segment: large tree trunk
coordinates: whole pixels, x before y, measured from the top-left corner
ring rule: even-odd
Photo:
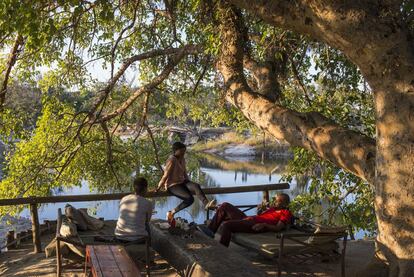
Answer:
[[[390,276],[411,276],[414,271],[414,76],[414,42],[399,16],[399,6],[389,1],[304,1],[253,1],[233,0],[235,4],[252,12],[272,24],[308,34],[341,50],[358,66],[374,92],[375,100],[377,136],[375,152],[369,148],[376,143],[369,139],[340,127],[319,115],[311,114],[304,115],[267,102],[250,89],[244,80],[242,62],[243,36],[237,33],[244,29],[240,24],[241,14],[233,7],[222,5],[221,12],[222,56],[219,67],[228,88],[227,99],[237,107],[254,123],[279,138],[314,151],[320,156],[350,171],[375,185],[375,206],[379,229],[378,244],[382,252],[390,264]],[[375,153],[375,165],[369,157]]]
[[[375,205],[379,229],[378,242],[381,250],[392,265],[390,269],[390,276],[412,276],[414,271],[414,79],[398,80],[388,75],[385,79],[378,78],[376,82],[372,82],[375,95],[377,138],[376,176],[375,181],[376,194]]]

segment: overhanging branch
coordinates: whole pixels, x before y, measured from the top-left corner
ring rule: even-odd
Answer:
[[[18,56],[22,49],[20,47],[24,44],[24,40],[22,36],[18,34],[12,47],[10,52],[6,67],[5,76],[1,87],[0,94],[0,111],[3,107],[5,102],[8,84],[10,76],[11,71],[17,60]]]
[[[223,76],[226,87],[226,99],[235,106],[251,121],[257,126],[266,131],[278,139],[284,140],[295,146],[299,146],[313,151],[322,158],[330,161],[338,166],[347,170],[373,184],[375,159],[375,140],[354,131],[342,127],[317,112],[300,113],[273,103],[257,93],[253,92],[247,84],[243,72],[244,45],[243,36],[240,32],[243,28],[242,14],[233,6],[224,5],[222,1],[219,10],[219,23],[222,44],[220,60],[218,67]]]
[[[183,48],[166,66],[161,73],[150,82],[136,90],[131,96],[114,111],[99,118],[94,121],[99,123],[107,121],[113,118],[126,111],[133,102],[140,96],[145,93],[150,92],[153,90],[167,78],[171,72],[175,67],[187,53]]]
[[[141,54],[135,55],[125,60],[123,64],[119,69],[115,75],[110,79],[105,87],[98,92],[100,95],[93,105],[89,112],[90,118],[93,118],[94,113],[96,112],[98,108],[104,101],[113,89],[116,84],[121,77],[129,67],[135,62],[147,59],[161,56],[166,55],[170,55],[180,53],[181,51],[187,54],[195,53],[199,53],[201,49],[198,45],[188,45],[186,46],[177,48],[157,49],[146,52]]]

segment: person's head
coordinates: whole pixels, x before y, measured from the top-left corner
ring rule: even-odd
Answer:
[[[273,207],[279,209],[284,209],[288,208],[289,202],[290,204],[290,199],[289,195],[288,195],[284,193],[279,193],[281,194],[277,194],[274,198],[274,200],[272,204]]]
[[[186,149],[186,145],[180,142],[174,142],[172,146],[173,154],[178,157],[183,157],[185,155]]]
[[[143,195],[147,192],[148,184],[147,180],[145,178],[141,177],[136,177],[133,182],[133,185],[135,193],[139,195]]]

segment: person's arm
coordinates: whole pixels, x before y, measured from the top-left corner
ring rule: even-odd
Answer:
[[[156,191],[160,190],[162,186],[164,186],[167,179],[171,173],[173,168],[173,159],[168,159],[164,171],[164,173],[162,177],[159,182],[158,187],[157,185]]]
[[[257,215],[259,215],[263,213],[268,207],[269,203],[264,201],[262,203],[257,206]]]
[[[265,231],[278,232],[282,230],[286,227],[286,224],[284,222],[280,221],[278,221],[278,223],[276,225],[272,224],[262,223],[258,223],[254,225],[253,225],[252,229],[256,231]]]

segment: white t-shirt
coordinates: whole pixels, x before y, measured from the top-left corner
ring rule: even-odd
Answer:
[[[131,194],[122,198],[119,205],[119,216],[115,230],[115,236],[121,239],[126,240],[133,241],[148,235],[145,227],[146,217],[147,215],[151,217],[154,206],[152,202],[141,196],[133,194]]]

